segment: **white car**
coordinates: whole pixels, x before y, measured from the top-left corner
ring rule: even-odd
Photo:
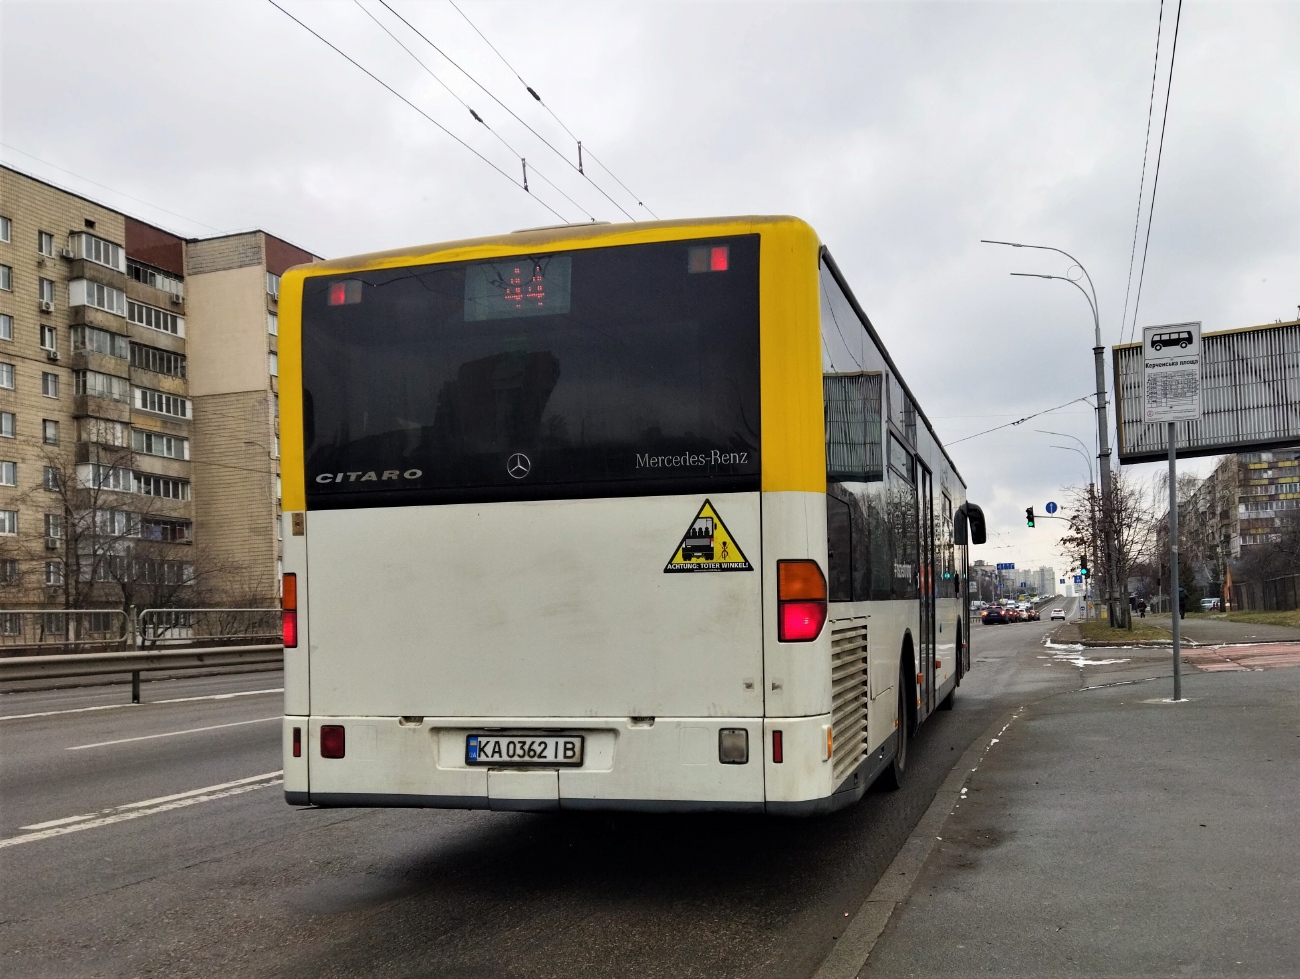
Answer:
[[[1053,621],[1059,619],[1063,621],[1066,619],[1066,614],[1064,608],[1054,608],[1051,612],[1050,619]]]

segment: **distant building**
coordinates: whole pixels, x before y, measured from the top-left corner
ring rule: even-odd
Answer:
[[[0,167],[0,609],[64,606],[71,574],[86,605],[113,605],[135,590],[141,602],[157,601],[160,587],[172,587],[170,604],[185,605],[183,590],[207,569],[220,569],[218,597],[243,602],[273,600],[278,586],[279,445],[276,311],[279,273],[316,256],[261,231],[209,239],[187,239],[7,167]]]
[[[1051,567],[1040,566],[1035,574],[1036,593],[1042,596],[1049,596],[1061,593],[1055,570]]]

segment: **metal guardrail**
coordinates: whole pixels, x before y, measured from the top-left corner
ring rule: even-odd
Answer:
[[[130,673],[132,678],[132,703],[140,703],[140,673],[152,670],[197,670],[218,667],[274,665],[283,663],[283,646],[275,644],[176,650],[140,650],[98,653],[64,654],[0,658],[0,681],[13,681],[83,677]]]
[[[137,617],[139,644],[146,647],[184,643],[192,643],[197,640],[228,640],[232,639],[263,640],[278,638],[281,633],[281,608],[153,608],[142,610]]]
[[[126,614],[120,609],[53,609],[43,610],[21,609],[0,609],[0,647],[72,646],[77,645],[109,645],[121,643],[125,640],[128,630]]]

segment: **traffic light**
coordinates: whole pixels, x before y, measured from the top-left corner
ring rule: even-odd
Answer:
[[[1026,508],[1026,513],[1027,527],[1031,529],[1035,527],[1035,516],[1033,507],[1031,506]]]
[[[1080,575],[1086,577],[1089,575],[1088,562],[1086,556],[1080,556],[1079,563]]]

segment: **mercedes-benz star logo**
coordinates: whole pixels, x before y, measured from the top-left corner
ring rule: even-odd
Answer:
[[[508,459],[506,468],[509,475],[516,479],[521,479],[527,476],[531,470],[531,462],[527,456],[521,453],[515,453]]]

